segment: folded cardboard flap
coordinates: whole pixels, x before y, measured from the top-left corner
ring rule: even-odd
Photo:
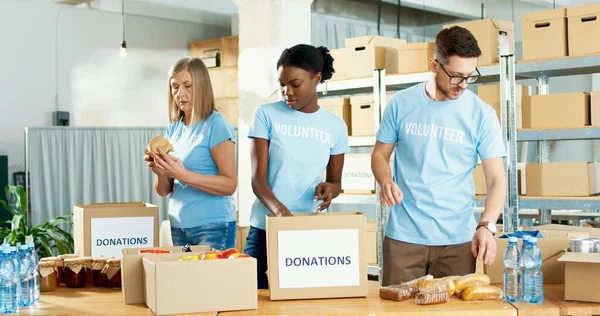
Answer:
[[[570,252],[566,252],[565,254],[558,259],[558,261],[563,262],[589,263],[600,263],[600,253],[590,253]]]
[[[151,207],[156,205],[154,205],[142,202],[117,202],[115,203],[93,203],[85,205],[76,205],[77,207],[84,208],[114,208],[133,207]]]
[[[352,215],[365,215],[364,213],[360,212],[350,212],[347,211],[343,212],[322,212],[318,213],[314,212],[308,213],[294,213],[294,216],[288,218],[298,217],[319,216],[331,216]],[[269,214],[266,216],[271,217],[277,217],[277,216],[273,214]],[[286,217],[281,217],[284,218]]]

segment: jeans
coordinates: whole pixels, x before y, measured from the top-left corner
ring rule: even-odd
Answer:
[[[267,268],[267,254],[266,235],[266,231],[261,229],[256,228],[251,226],[249,230],[244,251],[247,254],[256,259],[257,263],[257,284],[259,289],[268,289],[268,279],[266,274]]]
[[[234,248],[236,243],[236,221],[231,221],[229,222],[220,222],[203,225],[190,228],[179,228],[171,226],[171,231],[173,243],[174,246],[195,245],[207,245],[217,250],[224,250],[230,248]]]

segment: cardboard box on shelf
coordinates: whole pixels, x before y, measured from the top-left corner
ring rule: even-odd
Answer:
[[[249,227],[247,226],[237,226],[236,245],[235,249],[236,248],[239,252],[243,252],[245,248],[247,236],[248,236]]]
[[[600,126],[600,91],[594,91],[590,93],[591,99],[591,108],[590,112],[591,118],[591,125],[594,126]]]
[[[568,56],[567,31],[566,9],[563,8],[523,14],[522,19],[522,38],[523,60],[529,60],[556,58]]]
[[[145,278],[145,288],[146,304],[155,314],[160,315],[241,310],[255,310],[258,306],[258,300],[256,270],[256,258],[247,258],[212,260],[179,261],[180,257],[191,254],[174,254],[147,256],[142,259]]]
[[[343,98],[320,98],[318,102],[320,106],[341,118],[344,120],[347,126],[349,135],[351,135],[351,111],[350,98],[346,98],[342,97]]]
[[[235,35],[226,37],[204,40],[190,43],[190,56],[199,58],[203,60],[207,68],[213,68],[237,66],[239,51],[239,37]]]
[[[353,212],[332,212],[330,213],[307,213],[297,214],[293,217],[283,217],[267,216],[267,235],[268,275],[271,300],[331,298],[344,297],[365,297],[368,291],[367,282],[367,261],[366,244],[367,234],[366,229],[367,223],[365,214]]]
[[[488,84],[486,85],[477,85],[477,94],[480,99],[488,104],[493,107],[496,112],[498,120],[501,124],[500,109],[501,100],[500,91],[500,84]],[[525,85],[516,85],[515,91],[516,111],[516,128],[521,129],[523,124],[522,109],[524,102],[527,102],[527,98],[529,98],[530,92],[529,93],[530,87]]]
[[[351,97],[351,106],[351,136],[371,136],[375,135],[375,114],[376,112],[374,104],[374,99],[373,95],[359,95]]]
[[[239,95],[238,90],[238,67],[220,67],[219,68],[209,69],[209,75],[211,80],[211,84],[213,89],[213,94],[215,99],[228,98],[238,98]]]
[[[510,53],[515,53],[514,28],[514,23],[510,21],[506,21],[495,19],[482,19],[454,24],[444,25],[443,28],[449,28],[453,26],[460,26],[470,31],[475,37],[482,52],[482,54],[478,59],[478,65],[489,65],[499,63],[498,50],[499,35],[508,41]]]
[[[424,42],[422,43],[410,43],[400,44],[398,47],[398,74],[429,72],[429,60],[433,58],[435,43],[431,42]]]
[[[485,195],[487,191],[486,187],[485,176],[483,170],[482,164],[478,164],[476,168],[473,170],[472,174],[474,181],[475,191],[475,195]]]
[[[527,195],[532,196],[588,196],[600,193],[600,163],[574,162],[569,163],[527,163],[525,168],[526,170],[526,187]],[[566,183],[570,185],[563,185]]]
[[[367,265],[378,265],[378,255],[377,232],[377,225],[376,220],[367,220],[367,245],[366,249],[367,255]]]
[[[346,47],[329,51],[334,59],[334,64],[335,72],[331,80],[341,80],[355,78],[361,78],[372,77],[374,69],[386,69],[386,72],[392,73],[396,73],[398,68],[398,46],[406,41],[395,38],[391,38],[369,35],[371,36],[365,36],[353,38],[348,38],[344,41]]]
[[[74,252],[80,256],[107,257],[120,257],[122,248],[139,247],[153,247],[158,246],[159,237],[158,222],[158,206],[141,202],[131,202],[129,203],[100,203],[74,206],[73,225]]]
[[[524,102],[522,108],[523,123],[522,124],[524,129],[549,128],[574,128],[588,126],[591,124],[590,110],[590,94],[581,92],[567,93],[543,95],[534,95],[527,99],[528,102]]]
[[[598,18],[600,15],[600,2],[587,5],[567,8],[568,30],[568,36],[569,56],[578,56],[590,54],[600,53],[600,42],[594,39],[600,38],[600,21]]]
[[[518,183],[518,191],[520,195],[525,195],[527,194],[526,185],[526,163],[517,163]]]
[[[567,252],[557,260],[565,264],[565,276],[564,299],[567,300],[593,302],[600,303],[600,272],[600,253],[585,253]]]
[[[215,104],[216,110],[223,114],[229,123],[234,127],[238,127],[239,107],[239,98],[228,98],[226,99],[215,99]]]
[[[358,154],[346,154],[345,161],[342,177],[342,192],[348,194],[370,194],[375,193],[375,178],[371,169],[371,155],[366,153]]]
[[[566,239],[575,238],[591,238],[593,234],[600,231],[600,229],[589,228],[577,226],[554,224],[546,224],[548,225],[533,226],[523,227],[522,231],[523,230],[539,230],[543,234],[544,238],[568,238]]]
[[[138,253],[141,248],[126,248],[122,250],[121,270],[122,282],[122,291],[125,304],[140,304],[145,303],[145,295],[143,272],[142,258],[146,256],[161,256],[164,254],[149,254],[151,253],[142,254]],[[162,250],[168,250],[172,253],[182,253],[182,247],[148,247],[149,249]],[[191,250],[195,253],[211,250],[209,246],[201,245],[199,246],[191,246]]]

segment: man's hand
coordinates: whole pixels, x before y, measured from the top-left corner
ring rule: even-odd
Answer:
[[[333,184],[325,182],[321,182],[316,188],[316,190],[315,201],[322,200],[323,202],[317,206],[317,212],[321,212],[322,210],[326,209],[330,206],[333,196]]]
[[[485,265],[491,265],[494,263],[496,255],[497,247],[494,237],[490,231],[484,227],[480,227],[476,231],[473,237],[472,244],[472,253],[475,258],[476,256],[478,260],[483,260]]]
[[[397,203],[398,204],[402,203],[403,194],[402,192],[396,183],[391,181],[381,185],[381,190],[380,195],[382,204],[386,205],[391,207]]]

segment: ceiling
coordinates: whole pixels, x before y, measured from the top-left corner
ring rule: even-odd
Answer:
[[[238,9],[233,0],[135,0],[141,2],[145,2],[181,8],[191,10],[200,11],[211,12],[219,14],[229,15],[230,16],[237,13]]]

